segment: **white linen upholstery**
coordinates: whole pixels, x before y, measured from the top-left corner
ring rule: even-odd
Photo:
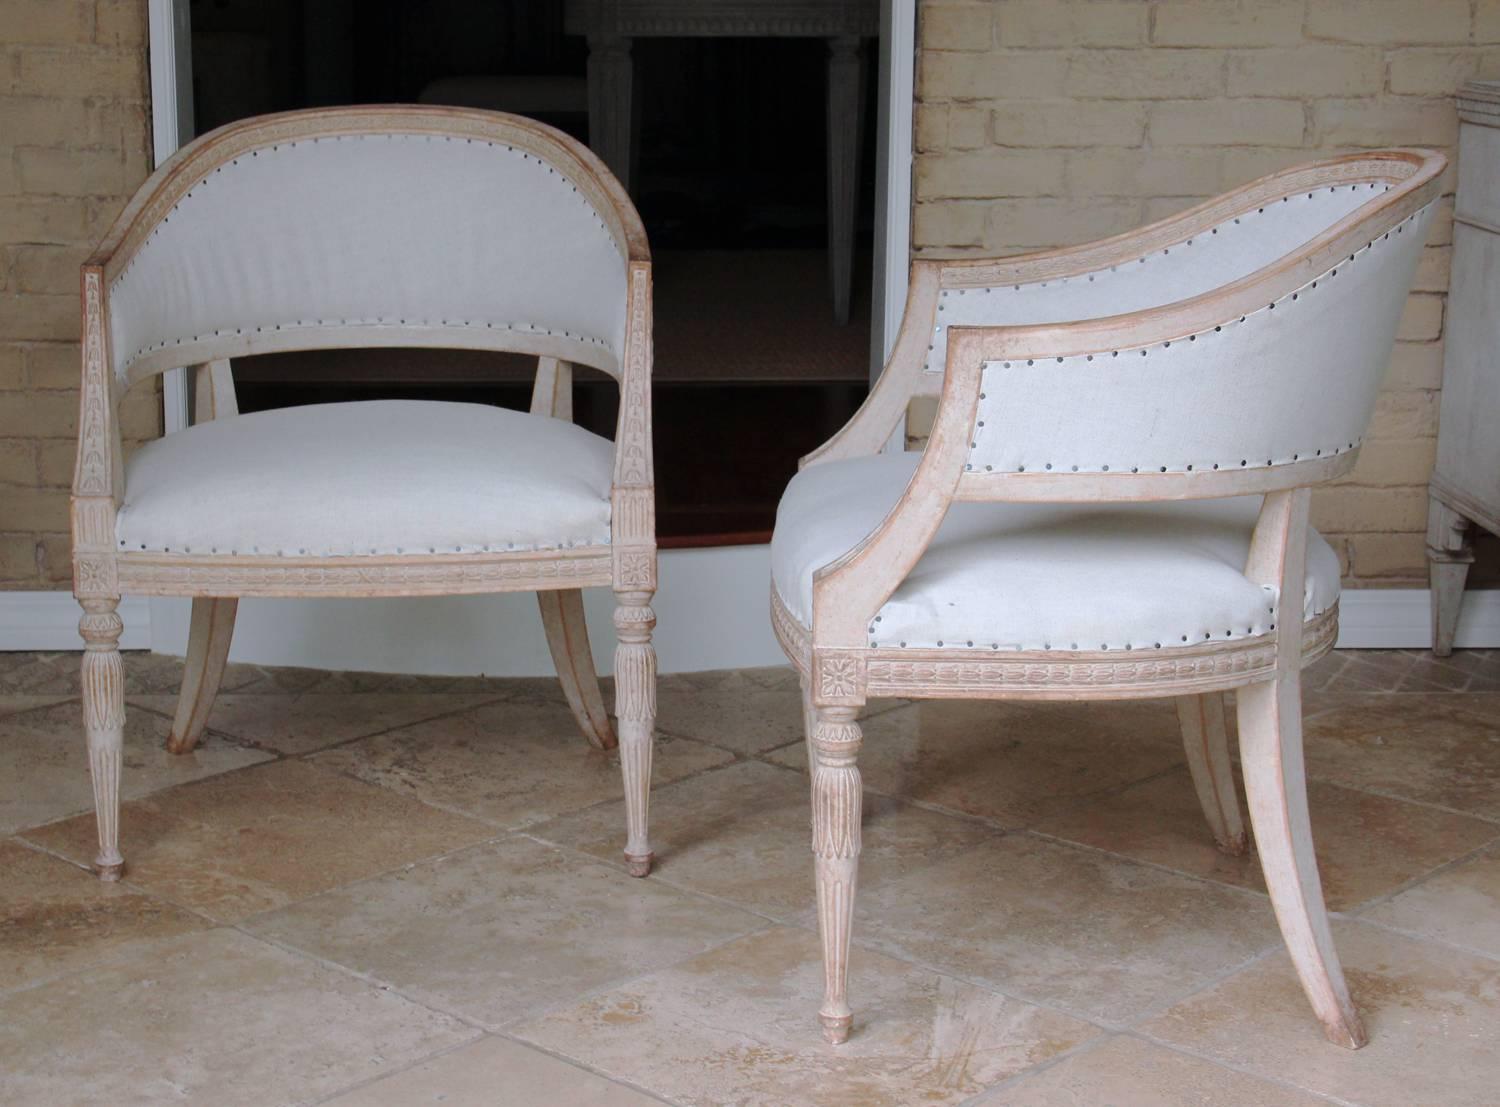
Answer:
[[[1362,248],[1274,302],[1193,335],[1150,346],[1088,355],[986,363],[976,431],[967,464],[974,471],[1178,472],[1266,467],[1345,452],[1360,443],[1369,421],[1434,209],[1430,204]]]
[[[1232,640],[1266,633],[1276,620],[1277,592],[1251,582],[1242,574],[1261,497],[1234,499],[1087,505],[959,502],[953,505],[922,559],[879,611],[866,644],[873,647],[972,647],[985,650],[1124,649]],[[773,583],[785,606],[805,626],[811,626],[813,573],[857,545],[877,525],[903,492],[921,455],[900,453],[817,464],[795,476],[781,501],[771,548]],[[1320,536],[1310,533],[1304,619],[1327,610],[1340,595],[1337,556]]]
[[[1025,284],[963,290],[949,289],[940,293],[938,326],[924,367],[941,373],[946,361],[947,328],[954,326],[993,326],[1068,322],[1133,312],[1172,303],[1217,289],[1279,260],[1391,186],[1383,183],[1361,183],[1292,194],[1283,199],[1226,221],[1179,244],[1133,262],[1088,273]]]
[[[626,262],[605,221],[575,185],[553,167],[518,149],[477,139],[427,134],[360,134],[282,142],[248,153],[217,169],[186,193],[109,288],[113,367],[122,378],[135,358],[206,336],[339,326],[395,329],[418,326],[490,331],[499,341],[509,330],[565,334],[599,353],[606,369],[618,363],[624,336]]]
[[[567,422],[475,404],[420,401],[366,401],[282,409],[210,421],[142,446],[127,463],[124,501],[118,514],[117,537],[121,552],[150,551],[329,556],[523,550],[608,545],[613,444]]]

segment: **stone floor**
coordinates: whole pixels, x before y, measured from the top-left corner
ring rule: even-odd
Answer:
[[[851,984],[857,1025],[847,1046],[825,1047],[815,1020],[820,978],[807,841],[807,786],[796,678],[784,668],[663,677],[653,826],[660,867],[649,880],[628,879],[619,860],[623,821],[615,761],[586,747],[552,681],[443,680],[233,667],[200,750],[179,758],[161,750],[180,670],[172,660],[129,654],[124,882],[102,886],[85,869],[93,836],[73,655],[0,654],[0,1103],[31,1104],[645,1105],[657,1104],[1312,1107],[1496,1104],[1500,1061],[1500,653],[1363,652],[1330,656],[1309,674],[1307,737],[1315,831],[1341,952],[1373,1042],[1355,1054],[1325,1044],[1292,978],[1255,863],[1216,854],[1196,809],[1169,705],[871,704],[866,725],[867,820]]]

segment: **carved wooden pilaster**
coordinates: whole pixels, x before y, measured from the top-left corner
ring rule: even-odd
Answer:
[[[819,928],[823,946],[825,989],[820,1015],[825,1039],[836,1044],[847,1039],[853,1021],[847,998],[847,975],[858,861],[861,845],[862,781],[856,762],[862,739],[861,727],[855,720],[856,706],[820,706],[813,741],[816,757],[812,783],[813,843]]]
[[[616,591],[618,604],[614,617],[617,636],[615,659],[616,710],[619,750],[626,797],[627,837],[625,852],[628,870],[637,877],[649,874],[653,858],[648,837],[649,800],[656,707],[656,655],[651,639],[655,618],[648,591]]]
[[[119,778],[121,768],[124,720],[124,690],[122,665],[118,642],[124,626],[116,611],[118,599],[94,599],[81,600],[84,611],[79,626],[85,645],[82,661],[82,706],[97,820],[99,848],[94,867],[102,880],[118,880],[123,870],[123,859],[118,848]]]

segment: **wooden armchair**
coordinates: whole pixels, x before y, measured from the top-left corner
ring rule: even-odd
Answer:
[[[1365,432],[1439,189],[1445,159],[1427,151],[1392,151],[1349,156],[1281,172],[1136,232],[1076,248],[992,261],[916,261],[902,329],[883,376],[851,423],[805,461],[782,499],[772,549],[772,617],[783,648],[802,673],[809,730],[817,900],[827,982],[821,1017],[829,1041],[844,1041],[852,1025],[845,984],[860,841],[859,707],[871,696],[1069,700],[1177,697],[1192,776],[1215,838],[1228,851],[1245,849],[1225,733],[1221,692],[1237,688],[1240,749],[1255,839],[1277,918],[1303,987],[1330,1040],[1352,1048],[1365,1042],[1330,936],[1309,830],[1300,723],[1300,669],[1330,649],[1336,637],[1339,561],[1308,524],[1309,486],[1350,472]],[[879,454],[915,394],[941,397],[925,452]]]
[[[528,120],[470,109],[384,107],[301,111],[229,124],[182,149],[144,184],[83,270],[83,375],[78,458],[73,492],[74,592],[83,608],[83,706],[99,829],[98,874],[119,877],[118,796],[124,706],[117,606],[122,593],[193,596],[188,664],[169,748],[184,753],[200,738],[228,653],[239,596],[381,596],[536,591],[557,671],[580,727],[597,748],[616,745],[590,656],[579,589],[606,585],[617,593],[617,719],[628,814],[627,862],[637,876],[651,867],[646,827],[655,695],[652,600],[656,571],[650,407],[651,265],[644,230],[629,198],[599,160],[568,136]],[[446,347],[521,352],[539,359],[530,414],[462,403],[373,401],[237,414],[228,358],[268,352],[333,347]],[[193,367],[198,425],[147,445],[122,465],[116,403],[127,388],[175,366]],[[572,364],[600,369],[620,380],[619,421],[614,444],[570,424]]]

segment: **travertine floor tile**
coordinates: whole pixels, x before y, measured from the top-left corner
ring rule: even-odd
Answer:
[[[1494,1107],[1500,1068],[1495,1059],[1495,1043],[1500,1037],[1500,964],[1356,923],[1335,924],[1335,938],[1353,997],[1370,1034],[1370,1045],[1352,1052],[1327,1043],[1282,951],[1160,1015],[1141,1028],[1144,1033],[1243,1068],[1368,1107]]]
[[[334,887],[482,840],[495,832],[484,824],[432,808],[385,790],[297,761],[279,761],[160,793],[122,806],[121,843],[129,882],[226,922],[286,904]],[[33,830],[26,838],[71,857],[87,861],[95,851],[93,816],[89,815]]]
[[[1500,836],[1500,825],[1398,800],[1314,781],[1308,788],[1314,838],[1327,904],[1335,910],[1346,910],[1385,893]],[[1185,767],[1117,792],[1085,799],[1076,808],[1037,825],[1040,832],[1228,884],[1265,890],[1260,864],[1254,850],[1242,857],[1228,857],[1215,847]],[[1248,825],[1248,813],[1242,799],[1241,812]]]
[[[758,917],[691,896],[649,879],[635,877],[519,836],[397,871],[351,888],[341,889],[247,923],[250,930],[385,981],[438,1007],[494,1027],[620,980],[678,961],[766,924]]]
[[[817,1017],[823,985],[817,936],[805,930],[779,928],[743,939],[520,1027],[517,1035],[569,1056],[588,1057],[590,1066],[684,1105],[875,1107],[959,1103],[991,1085],[1073,1046],[1097,1033],[1091,1025],[871,953],[856,950],[849,985],[856,1019],[852,1039],[836,1049],[823,1043]]]
[[[657,789],[652,800],[652,842],[657,854],[657,873],[670,882],[724,898],[779,918],[805,915],[814,902],[810,832],[810,788],[806,775],[756,762],[741,762]],[[894,876],[916,871],[997,833],[975,824],[872,795],[865,797],[860,887],[867,890]],[[620,857],[620,829],[624,820],[622,800],[532,828],[532,833],[616,863]]]
[[[93,874],[57,858],[26,847],[14,840],[0,840],[0,965],[0,992],[104,960],[115,960],[141,952],[147,943],[205,927],[205,922],[190,913],[147,896],[129,885],[100,882]]]
[[[378,988],[267,946],[237,932],[222,929],[173,940],[149,958],[101,967],[0,999],[0,1102],[35,1105],[206,1103],[224,1107],[311,1102],[369,1076],[399,1068],[475,1035],[469,1027]]]
[[[866,789],[940,805],[966,814],[994,819],[1008,827],[1029,826],[1093,793],[1151,776],[1183,760],[1175,710],[1168,701],[1098,704],[1040,704],[975,701],[930,701],[903,707],[876,716],[863,725],[865,739],[859,762]],[[799,743],[769,755],[780,763],[806,768],[805,747]]]
[[[80,704],[71,699],[41,710],[0,717],[0,833],[10,833],[94,808]],[[167,787],[267,760],[272,755],[229,743],[210,733],[195,752],[178,756],[164,750],[170,722],[127,699],[121,795],[136,798]]]
[[[370,781],[388,790],[488,821],[499,827],[516,827],[624,796],[617,753],[595,751],[587,743],[565,704],[507,701],[378,735],[313,755],[313,763]],[[665,738],[657,741],[652,778],[657,785],[732,759],[730,754],[695,741]],[[623,818],[619,832],[623,847]]]
[[[660,678],[657,693],[659,729],[666,733],[691,737],[746,755],[762,752],[805,738],[800,681],[794,668],[782,667],[675,674]],[[861,711],[861,718],[881,714],[902,701],[878,699],[870,701]]]
[[[1268,900],[1098,854],[1021,835],[980,844],[971,850],[858,896],[854,940],[1002,990],[1104,1020],[1123,1021],[1190,991],[1280,940]]]
[[[212,729],[291,756],[317,750],[337,743],[448,714],[495,700],[494,696],[437,693],[287,694],[220,694],[208,719]]]
[[[1468,947],[1500,958],[1500,850],[1494,849],[1429,879],[1370,910],[1365,917],[1400,928]]]
[[[504,1039],[488,1037],[328,1101],[325,1107],[416,1107],[433,1103],[449,1107],[498,1107],[532,1105],[539,1107],[659,1107],[663,1102],[519,1043]]]
[[[1323,1097],[1281,1086],[1128,1036],[1115,1036],[977,1100],[973,1107],[1325,1107],[1330,1101]]]
[[[1431,694],[1401,694],[1397,695],[1348,695],[1324,698],[1323,708],[1305,720],[1306,757],[1309,776],[1439,805],[1500,820],[1500,711],[1488,715],[1490,696]]]
[[[0,694],[0,716],[11,715],[53,705],[66,701],[70,697],[59,695]]]

